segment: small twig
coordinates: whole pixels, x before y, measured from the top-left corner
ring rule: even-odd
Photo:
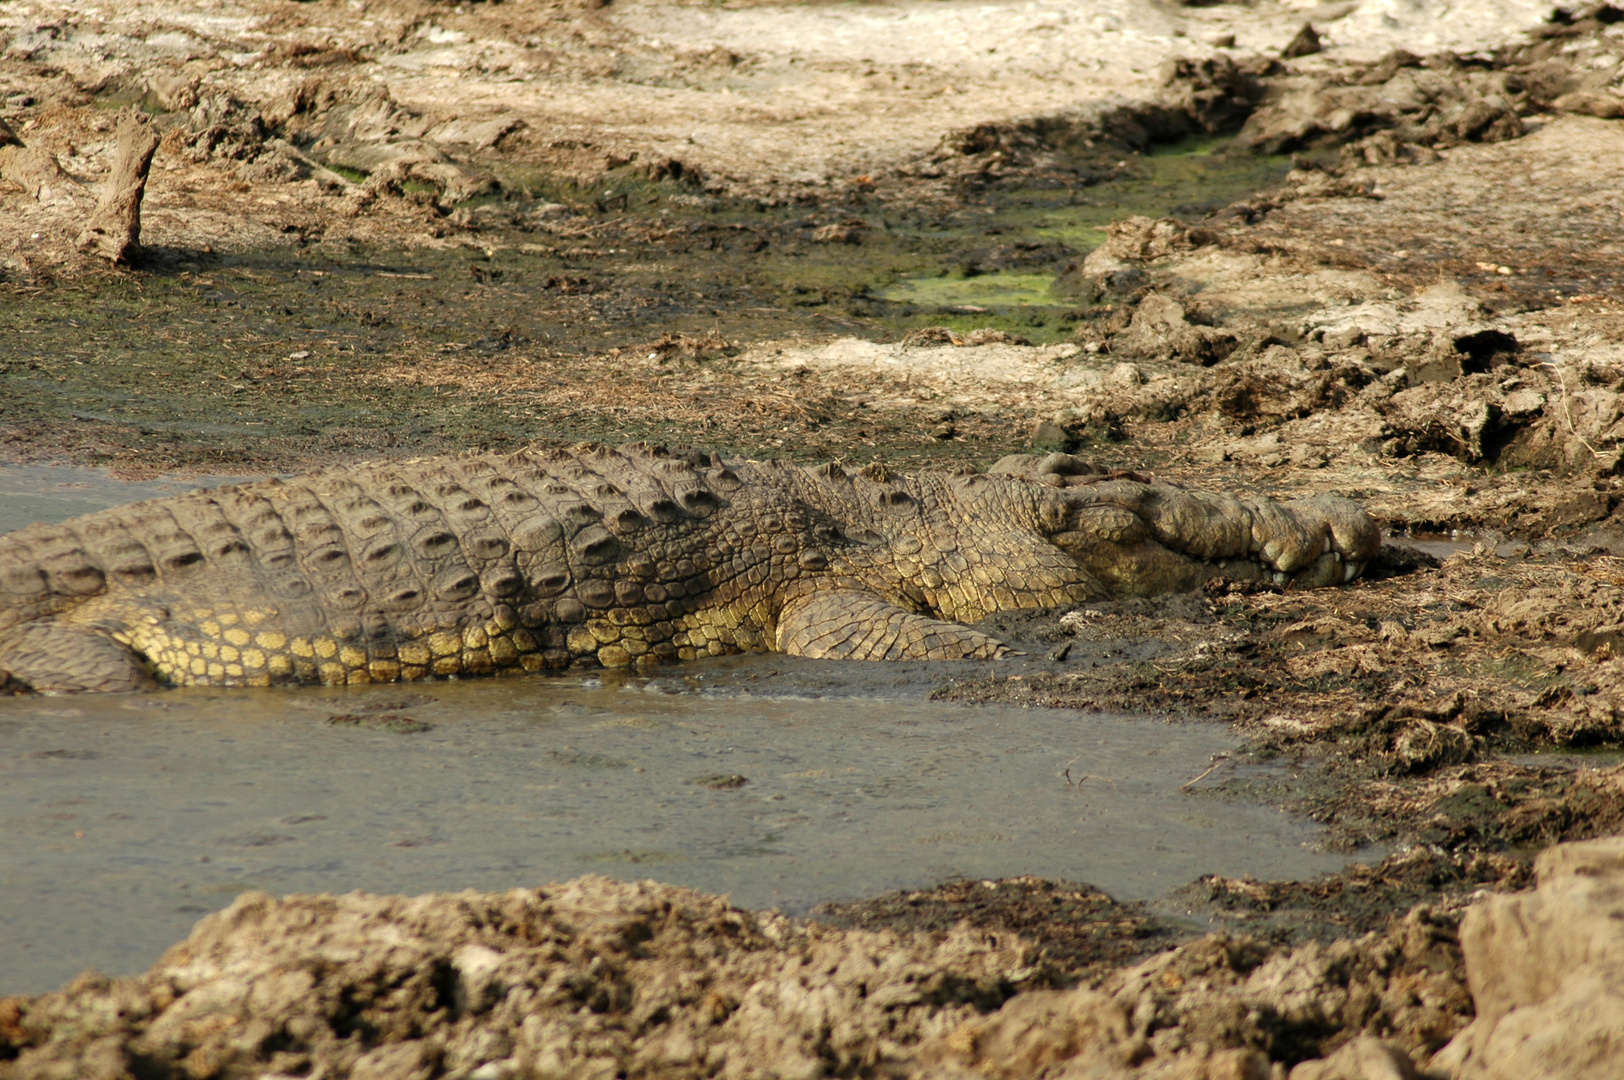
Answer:
[[[1572,419],[1568,391],[1563,373],[1557,365],[1548,361],[1543,361],[1538,366],[1549,368],[1557,375],[1562,393],[1562,404],[1565,419],[1570,432],[1596,458],[1600,459],[1603,455],[1598,451],[1583,437],[1578,435],[1575,424]]]
[[[1215,771],[1229,758],[1229,754],[1219,754],[1214,757],[1213,763],[1203,773],[1182,785],[1179,790],[1184,790],[1189,788]]]

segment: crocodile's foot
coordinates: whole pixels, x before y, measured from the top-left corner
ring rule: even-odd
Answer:
[[[1205,492],[1146,482],[1143,478],[1100,473],[1068,454],[1040,458],[1025,455],[1001,461],[996,471],[1025,476],[1055,489],[1051,540],[1086,567],[1113,596],[1136,596],[1194,590],[1213,577],[1259,581],[1294,587],[1327,587],[1354,581],[1377,552],[1381,543],[1379,526],[1353,501],[1329,496],[1286,502]]]
[[[26,693],[125,692],[152,688],[156,683],[147,665],[133,650],[99,630],[59,621],[40,621],[0,634],[0,694]]]
[[[1007,645],[966,626],[908,612],[875,595],[854,589],[838,588],[816,591],[787,603],[778,619],[776,651],[804,657],[877,661],[892,660],[996,659],[1014,654]]]

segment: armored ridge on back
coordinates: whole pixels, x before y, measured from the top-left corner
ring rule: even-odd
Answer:
[[[966,626],[995,612],[1059,606],[1089,599],[1193,589],[1213,575],[1330,586],[1354,579],[1381,543],[1375,525],[1355,504],[1331,497],[1286,504],[1203,493],[1100,473],[1066,455],[1009,457],[984,475],[858,473],[721,459],[638,445],[346,466],[292,480],[273,479],[135,504],[0,536],[0,687],[17,691],[119,691],[154,685],[348,684],[561,668],[584,661],[617,668],[753,649],[856,660],[993,658],[1006,646]]]

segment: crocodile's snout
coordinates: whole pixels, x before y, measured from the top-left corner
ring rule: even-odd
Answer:
[[[1040,517],[1055,543],[1101,580],[1109,592],[1119,595],[1143,595],[1192,590],[1214,576],[1308,587],[1340,586],[1357,578],[1380,548],[1380,527],[1358,504],[1338,497],[1322,497],[1286,502],[1197,491],[1157,483],[1133,474],[1102,472],[1069,455],[1053,454],[1041,458],[1023,455],[1007,458],[996,468],[1050,489]]]

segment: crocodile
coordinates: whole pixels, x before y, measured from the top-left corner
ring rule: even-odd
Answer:
[[[1321,587],[1352,581],[1380,546],[1375,523],[1353,502],[1326,497],[1286,503],[1201,492],[1094,467],[1069,455],[1014,455],[985,473],[889,472],[749,461],[634,444],[374,463],[214,488],[105,510],[59,524],[36,524],[0,537],[0,683],[14,692],[122,691],[169,685],[350,684],[559,669],[582,663],[619,669],[747,650],[867,660],[998,658],[1011,648],[970,625],[998,612],[1057,607],[1093,599],[1196,589],[1215,575]]]

